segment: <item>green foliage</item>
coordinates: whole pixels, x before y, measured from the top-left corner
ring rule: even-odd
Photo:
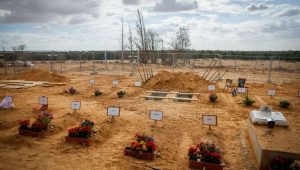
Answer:
[[[118,97],[121,98],[126,94],[126,91],[125,90],[121,90],[117,92]]]
[[[290,104],[291,103],[286,100],[280,100],[280,107],[284,108],[288,108]]]
[[[256,101],[252,98],[247,95],[245,96],[243,101],[244,105],[248,106],[252,106]]]
[[[94,95],[97,96],[101,96],[103,93],[98,89],[94,91]]]

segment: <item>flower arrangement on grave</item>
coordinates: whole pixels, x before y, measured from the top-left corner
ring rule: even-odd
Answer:
[[[243,101],[244,105],[248,106],[252,106],[256,101],[252,98],[247,95],[245,95]]]
[[[211,102],[215,102],[217,100],[218,96],[216,94],[212,93],[209,95],[209,98]]]
[[[273,170],[292,170],[293,168],[291,167],[294,161],[293,159],[289,159],[279,156],[277,156],[273,158],[270,164],[270,169]]]
[[[94,95],[97,96],[101,96],[103,93],[98,89],[97,88],[94,92]]]
[[[138,134],[135,134],[134,139],[131,141],[130,146],[125,148],[125,155],[130,156],[132,156],[136,158],[141,159],[153,160],[154,156],[155,155],[157,151],[157,147],[154,141],[154,138],[144,134]]]
[[[288,108],[290,104],[290,102],[286,100],[280,100],[280,102],[279,103],[281,108]]]
[[[65,137],[65,140],[70,142],[73,141],[83,144],[85,144],[89,145],[91,143],[91,139],[90,139],[92,135],[94,126],[94,122],[91,121],[86,119],[85,121],[81,122],[79,126],[78,127],[70,128],[68,131],[68,136]]]
[[[30,133],[31,132],[43,132],[47,130],[49,125],[53,119],[54,118],[52,113],[46,112],[43,113],[38,115],[38,116],[34,122],[30,125],[30,120],[23,120],[19,122],[19,134],[23,135],[32,136],[37,136],[33,133]],[[28,133],[26,132],[30,132]]]
[[[123,98],[123,97],[126,93],[126,91],[125,90],[121,90],[117,92],[117,94],[119,98]]]
[[[214,143],[205,142],[201,142],[195,146],[189,148],[188,152],[189,160],[200,162],[203,162],[215,164],[221,164],[221,160],[220,151],[216,146]]]

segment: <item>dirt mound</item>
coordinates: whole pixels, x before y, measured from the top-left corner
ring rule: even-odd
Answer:
[[[56,82],[63,82],[68,80],[65,76],[55,73],[51,73],[46,70],[40,69],[31,69],[33,70],[28,70],[17,76],[11,76],[6,78],[9,79],[20,79],[30,81],[39,81]]]
[[[190,72],[185,72],[171,73],[167,71],[160,71],[157,75],[152,78],[151,79],[145,86],[146,88],[156,90],[167,90],[165,91],[176,90],[182,92],[191,92],[202,91],[206,89],[208,84],[210,84],[208,82],[200,78],[197,74]]]

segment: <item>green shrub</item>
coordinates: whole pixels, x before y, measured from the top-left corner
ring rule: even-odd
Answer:
[[[117,92],[117,94],[119,98],[124,98],[122,97],[126,94],[125,90],[121,90]]]
[[[102,94],[102,92],[98,89],[94,91],[94,95],[97,96],[101,96]]]
[[[291,103],[286,100],[280,100],[280,107],[284,108],[288,108],[290,104]]]
[[[247,95],[244,97],[243,103],[247,106],[252,106],[256,101],[252,98]]]

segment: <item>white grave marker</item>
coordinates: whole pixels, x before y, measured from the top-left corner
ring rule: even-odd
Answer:
[[[162,111],[150,110],[149,120],[150,119],[155,121],[155,125],[156,123],[156,121],[162,121],[163,119],[163,112]]]
[[[141,81],[135,81],[134,86],[137,87],[141,87]]]
[[[275,89],[269,89],[267,93],[268,93],[268,95],[272,97],[275,96],[276,92]]]
[[[72,101],[71,103],[71,107],[74,111],[75,112],[77,111],[75,110],[80,110],[81,106],[81,102],[79,101]]]
[[[215,86],[213,85],[209,85],[208,88],[209,91],[211,91],[215,90]]]
[[[94,83],[95,85],[95,80],[94,79],[90,79],[89,82],[89,84],[93,85]]]
[[[115,87],[116,86],[119,84],[119,81],[117,80],[113,80],[112,83]]]
[[[211,126],[217,126],[217,115],[202,115],[202,123],[205,125],[209,125],[209,130],[211,130]]]
[[[107,116],[108,116],[117,117],[115,116],[119,117],[120,115],[120,107],[108,107],[107,110]]]
[[[48,97],[44,96],[41,96],[39,99],[39,104],[42,105],[48,105]]]
[[[242,87],[239,87],[238,90],[239,93],[246,93],[247,89],[246,91],[246,88]]]

